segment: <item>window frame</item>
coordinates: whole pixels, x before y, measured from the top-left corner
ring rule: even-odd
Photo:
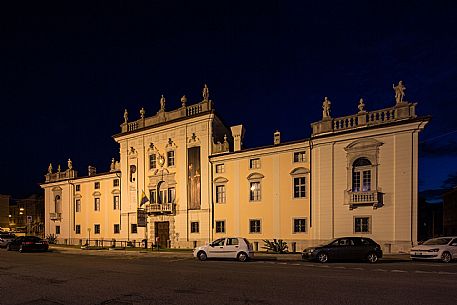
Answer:
[[[138,227],[136,223],[131,223],[130,226],[130,233],[134,234],[138,234]]]
[[[292,177],[293,190],[292,190],[294,199],[302,199],[307,198],[307,190],[306,175],[298,175]],[[303,184],[299,183],[296,184],[296,178],[299,182],[300,179],[304,179],[304,183]],[[296,191],[297,186],[299,188],[298,193],[299,196],[296,196],[297,192]],[[305,195],[301,196],[301,194],[303,191]]]
[[[358,215],[353,217],[353,233],[356,234],[372,234],[372,218],[373,217],[369,216]],[[367,219],[368,221],[369,222],[365,225],[363,223],[357,224],[357,220],[364,220],[362,219]],[[367,231],[365,231],[363,230],[364,226],[366,226]],[[360,230],[358,232],[357,227],[358,226],[360,226]]]
[[[225,204],[226,202],[226,185],[224,184],[217,184],[215,185],[216,193],[216,203],[219,204]],[[219,192],[220,189],[222,189],[222,192]]]
[[[225,234],[226,232],[226,221],[224,220],[216,220],[215,223],[215,233],[220,234]],[[220,226],[221,225],[223,226]]]
[[[305,217],[296,217],[298,218],[293,218],[292,223],[292,233],[295,234],[303,234],[308,232],[307,223],[307,218]],[[304,228],[304,231],[296,230],[297,226],[296,221],[304,221],[304,225],[302,225],[298,224],[298,228]]]
[[[101,228],[100,224],[94,224],[94,234],[100,234],[101,230]]]
[[[261,219],[249,219],[249,234],[262,234],[262,223]],[[258,223],[258,224],[256,223],[257,221]]]
[[[153,153],[149,155],[149,170],[152,170],[157,168],[157,155],[154,153]]]
[[[101,182],[98,181],[94,182],[94,189],[100,189],[100,183]]]
[[[81,200],[80,198],[76,198],[75,201],[75,213],[80,213],[81,211]]]
[[[175,151],[173,148],[172,150],[168,150],[167,153],[167,167],[174,167],[175,165],[175,160],[176,156]],[[172,160],[172,162],[169,161]],[[173,164],[170,164],[171,163]]]
[[[250,159],[249,160],[249,169],[251,170],[256,169],[260,169],[261,167],[261,159],[259,158],[252,158]]]
[[[56,225],[55,228],[55,233],[56,235],[60,235],[61,234],[61,230],[60,225]]]
[[[223,163],[219,163],[215,165],[215,172],[219,174],[220,173],[225,173],[225,164]]]
[[[120,234],[120,224],[114,224],[113,227],[113,234]]]
[[[306,162],[306,151],[297,151],[293,153],[293,163],[302,163]]]
[[[199,222],[197,221],[191,221],[190,226],[190,232],[191,234],[195,234],[200,233],[199,230]]]
[[[119,210],[120,208],[120,196],[118,195],[114,195],[113,198],[113,210]],[[117,197],[117,201],[116,199]]]
[[[76,224],[75,227],[75,234],[76,234],[80,235],[81,233],[81,225],[80,224]]]
[[[260,202],[262,199],[262,190],[261,181],[259,180],[253,180],[249,181],[249,202]],[[257,189],[253,189],[253,184],[258,185],[258,187]]]
[[[100,197],[95,197],[94,200],[94,211],[99,212],[101,211],[101,201]]]
[[[114,179],[113,180],[113,187],[119,187],[120,185],[120,179],[116,178]]]

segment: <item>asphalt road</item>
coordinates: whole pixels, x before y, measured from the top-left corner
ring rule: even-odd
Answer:
[[[201,262],[185,255],[178,256],[168,255],[145,256],[139,255],[87,255],[84,251],[35,253],[8,252],[0,249],[0,304],[28,304],[32,305],[69,304],[108,304],[112,305],[141,304],[273,304],[361,304],[365,305],[378,304],[457,304],[457,263],[450,264],[385,260],[373,265],[365,263],[352,262],[323,264],[290,260],[291,261],[257,260],[245,263],[233,261],[209,261]]]

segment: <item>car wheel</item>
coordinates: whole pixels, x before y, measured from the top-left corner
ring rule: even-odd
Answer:
[[[244,252],[240,252],[237,257],[237,258],[240,262],[244,262],[248,260],[248,255]]]
[[[197,255],[197,256],[200,261],[205,261],[207,259],[207,255],[204,251],[200,251]]]
[[[19,252],[22,253],[23,251],[23,246],[21,245],[19,249]]]
[[[450,253],[446,251],[446,252],[443,253],[441,257],[442,262],[447,263],[449,263],[452,259],[452,257]]]
[[[326,253],[322,252],[317,255],[317,260],[321,263],[326,263],[328,260],[328,255]]]
[[[376,253],[372,252],[373,253],[369,253],[367,257],[368,262],[371,263],[376,263],[378,261],[378,257]]]

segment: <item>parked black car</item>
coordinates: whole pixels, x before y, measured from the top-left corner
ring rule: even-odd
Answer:
[[[47,241],[35,236],[22,236],[16,238],[7,244],[7,247],[6,247],[8,251],[15,250],[20,252],[31,251],[47,251],[49,246]]]
[[[318,246],[307,248],[302,252],[302,258],[306,260],[315,260],[319,262],[324,263],[330,260],[365,260],[371,263],[377,262],[379,258],[382,258],[382,251],[380,245],[371,239],[364,237],[340,237]]]

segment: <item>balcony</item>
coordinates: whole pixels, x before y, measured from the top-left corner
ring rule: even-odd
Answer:
[[[149,214],[170,214],[174,213],[174,204],[172,203],[164,203],[162,204],[150,204],[146,206],[146,212]]]
[[[50,213],[50,220],[56,221],[57,220],[61,220],[61,213]]]
[[[380,207],[382,202],[381,193],[377,191],[355,192],[351,190],[347,191],[346,190],[345,202],[350,206],[350,210],[358,206],[372,205],[374,209]]]

